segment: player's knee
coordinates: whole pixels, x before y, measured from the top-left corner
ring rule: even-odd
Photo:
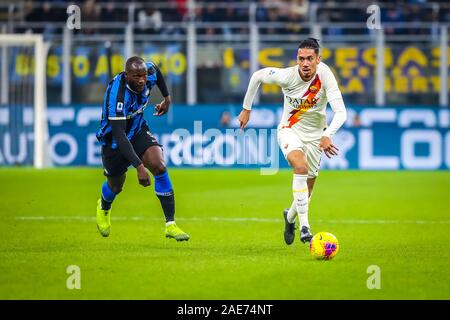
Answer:
[[[306,165],[296,164],[292,166],[293,168],[294,173],[297,174],[305,175],[308,174],[308,169]]]
[[[123,187],[123,185],[113,185],[111,188],[111,189],[113,192],[114,193],[117,195],[118,194],[122,191]]]
[[[160,163],[160,164],[153,166],[152,171],[153,175],[158,176],[164,174],[167,170],[165,165],[163,164],[165,163]]]

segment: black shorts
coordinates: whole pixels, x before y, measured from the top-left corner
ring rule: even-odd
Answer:
[[[128,167],[132,164],[121,154],[118,148],[114,149],[109,146],[102,146],[101,151],[102,160],[104,171],[104,175],[108,177],[115,177],[120,176],[127,172]],[[157,146],[162,147],[157,141],[155,137],[151,133],[148,127],[145,126],[136,134],[134,138],[130,141],[136,153],[140,158],[149,147],[153,146]]]

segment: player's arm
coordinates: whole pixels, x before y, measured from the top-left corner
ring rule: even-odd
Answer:
[[[275,68],[263,68],[253,73],[248,86],[244,99],[243,105],[243,109],[239,115],[240,127],[242,129],[244,129],[250,119],[250,115],[252,104],[258,89],[261,83],[272,84],[276,84],[282,86],[282,82],[283,77],[281,75],[283,69]]]
[[[159,68],[155,65],[153,67],[155,68],[157,77],[156,84],[161,93],[163,97],[163,101],[155,106],[155,111],[154,115],[159,116],[160,116],[168,112],[171,102],[171,97],[170,97],[168,89],[162,74]]]
[[[141,160],[136,153],[131,143],[128,139],[126,135],[126,120],[110,120],[110,126],[111,124],[113,138],[116,140],[120,153],[136,168],[138,177],[139,183],[145,187],[150,185],[150,179],[149,175],[144,166]]]
[[[321,139],[320,143],[320,147],[324,150],[326,156],[329,158],[334,155],[338,155],[338,149],[333,143],[331,138],[339,129],[345,122],[347,118],[347,114],[344,102],[340,91],[338,87],[337,82],[334,76],[329,69],[324,79],[325,92],[330,106],[334,113],[333,119],[328,127],[324,132]]]
[[[334,113],[333,119],[328,127],[323,134],[320,142],[320,146],[324,151],[327,157],[330,158],[334,155],[337,155],[338,149],[332,142],[331,138],[345,122],[347,118],[347,115],[344,103],[342,98],[341,98],[330,101],[329,103]]]

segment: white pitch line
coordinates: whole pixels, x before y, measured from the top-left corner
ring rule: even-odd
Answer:
[[[450,224],[450,220],[349,220],[345,219],[341,220],[331,220],[321,219],[314,222],[317,223],[340,224]],[[235,222],[255,222],[278,223],[283,221],[282,219],[268,218],[237,217],[197,217],[185,218],[181,217],[176,220],[187,221],[212,221]],[[88,222],[95,221],[97,217],[81,216],[23,216],[21,217],[16,217],[15,220],[32,221],[77,221]],[[159,218],[155,218],[142,216],[121,217],[114,216],[111,220],[120,221],[140,221],[144,220],[157,221],[164,221],[163,217]]]

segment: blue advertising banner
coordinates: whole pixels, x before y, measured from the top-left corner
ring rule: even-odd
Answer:
[[[289,167],[278,146],[276,135],[276,127],[281,116],[282,108],[275,106],[258,106],[253,109],[248,127],[244,132],[239,129],[237,117],[241,106],[215,105],[189,106],[175,105],[165,117],[152,117],[152,109],[145,112],[152,131],[164,148],[166,161],[169,167],[198,167],[265,168],[269,170]],[[340,151],[338,156],[331,159],[322,156],[321,168],[340,169],[394,170],[448,170],[450,166],[450,110],[442,108],[374,107],[348,107],[348,118],[346,123],[332,139]],[[95,137],[99,124],[101,113],[101,106],[49,106],[48,111],[50,156],[55,166],[101,166],[100,146]],[[11,112],[11,108],[0,107],[0,165],[32,164],[33,150],[33,120],[31,108],[23,108],[22,112]],[[329,111],[328,117],[330,122],[333,112]]]

